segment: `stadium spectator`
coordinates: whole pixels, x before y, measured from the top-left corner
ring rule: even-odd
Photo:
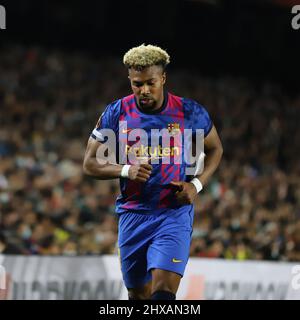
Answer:
[[[87,136],[100,111],[119,92],[120,98],[130,91],[122,73],[126,72],[117,59],[101,57],[95,58],[81,54],[69,54],[37,48],[15,47],[4,48],[0,54],[0,231],[0,252],[7,253],[61,255],[116,253],[117,225],[113,205],[119,191],[117,181],[94,181],[82,175],[81,165]],[[300,170],[299,161],[300,129],[298,121],[300,106],[300,95],[287,94],[281,85],[266,81],[256,82],[245,79],[226,76],[220,77],[204,77],[195,72],[183,70],[170,70],[168,89],[183,96],[192,97],[207,107],[220,134],[225,152],[220,168],[210,184],[199,196],[195,204],[195,216],[191,256],[244,260],[248,259],[292,261],[300,261]]]

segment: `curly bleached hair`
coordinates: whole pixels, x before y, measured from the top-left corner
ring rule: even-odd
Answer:
[[[123,61],[124,65],[128,68],[132,68],[137,70],[141,70],[148,67],[155,65],[161,65],[164,70],[170,62],[170,57],[166,51],[157,46],[151,45],[147,45],[143,44],[133,48],[128,51],[124,56]]]

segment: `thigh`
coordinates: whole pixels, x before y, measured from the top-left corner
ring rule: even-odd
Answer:
[[[154,293],[154,292],[163,290],[165,291],[169,291],[175,294],[176,294],[180,283],[181,277],[182,276],[178,274],[170,271],[159,269],[152,269],[152,285],[151,292]]]
[[[155,269],[159,269],[169,271],[179,275],[183,276],[189,256],[191,239],[192,229],[192,211],[187,210],[187,212],[182,212],[176,216],[175,214],[167,217],[157,229],[148,250],[147,256],[148,264],[148,270]]]
[[[151,272],[147,268],[147,246],[140,246],[135,248],[127,245],[119,247],[120,261],[122,274],[125,285],[127,289],[142,288],[151,280]]]
[[[147,268],[147,253],[149,245],[151,239],[146,230],[148,225],[146,216],[139,214],[130,213],[121,216],[119,222],[119,237],[118,241],[119,245],[119,256],[123,278],[125,285],[128,289],[143,288],[151,279],[151,272]]]
[[[173,230],[170,234],[161,235],[160,237],[155,238],[149,247],[147,255],[148,266],[147,268],[149,271],[153,269],[158,269],[168,271],[178,275],[182,277],[184,273],[189,257],[190,247],[190,238],[191,240],[190,232],[177,230]]]

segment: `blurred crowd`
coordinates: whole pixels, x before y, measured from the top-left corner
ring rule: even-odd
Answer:
[[[0,50],[0,253],[14,254],[67,255],[88,255],[117,253],[118,219],[114,212],[114,201],[119,192],[118,180],[104,181],[94,180],[83,175],[82,168],[83,156],[88,138],[106,104],[131,92],[121,58],[100,57],[68,51],[63,52],[35,47],[14,46]],[[300,261],[300,128],[299,124],[300,94],[287,94],[280,84],[228,76],[205,77],[194,71],[174,68],[168,72],[168,90],[177,95],[191,98],[206,106],[220,135],[224,149],[224,155],[220,167],[208,185],[195,202],[195,216],[191,252],[192,256],[243,260],[247,259],[291,261]]]

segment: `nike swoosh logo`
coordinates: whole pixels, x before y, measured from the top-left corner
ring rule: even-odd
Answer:
[[[125,129],[127,130],[123,129],[122,132],[124,134],[125,134],[131,131],[133,129]]]
[[[183,261],[181,260],[180,260],[173,258],[172,261],[174,263],[179,263]]]

